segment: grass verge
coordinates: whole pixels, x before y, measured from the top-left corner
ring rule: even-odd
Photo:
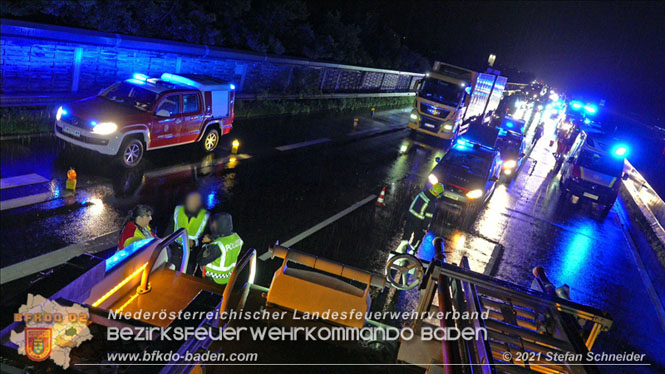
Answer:
[[[404,107],[413,103],[414,97],[386,97],[382,98],[303,99],[238,101],[235,108],[236,118],[241,119],[303,115],[325,112],[349,112],[366,108],[373,108],[380,109]],[[52,132],[56,107],[12,107],[0,108],[0,136],[26,135]]]

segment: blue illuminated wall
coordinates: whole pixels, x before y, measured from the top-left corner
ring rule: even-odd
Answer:
[[[56,94],[60,93],[77,94],[94,93],[116,81],[131,77],[134,72],[141,72],[153,76],[158,76],[165,72],[205,74],[235,83],[240,93],[300,94],[305,93],[404,92],[412,90],[416,81],[424,75],[419,74],[310,61],[282,56],[267,56],[251,53],[176,42],[118,35],[92,31],[3,19],[1,24],[0,45],[2,54],[1,75],[1,90],[4,95]]]

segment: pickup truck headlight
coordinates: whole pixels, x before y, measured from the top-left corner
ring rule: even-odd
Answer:
[[[508,160],[504,162],[503,167],[505,169],[512,169],[516,167],[516,161],[514,160]]]
[[[428,177],[428,182],[429,180],[430,184],[435,185],[439,183],[438,179],[434,174],[430,174]]]
[[[115,123],[111,122],[103,122],[94,126],[92,130],[92,133],[101,135],[105,135],[110,134],[116,131],[117,130],[117,126]]]
[[[444,124],[443,129],[445,131],[450,131],[452,130],[454,126],[451,124]]]
[[[56,120],[60,121],[62,117],[62,115],[66,115],[67,114],[66,110],[64,110],[62,106],[60,106],[57,111],[56,116]]]
[[[471,199],[476,199],[482,196],[482,190],[480,189],[475,189],[470,191],[466,194],[467,199],[468,198]]]
[[[410,119],[414,121],[417,121],[418,119],[418,115],[415,113],[411,113],[410,115]]]

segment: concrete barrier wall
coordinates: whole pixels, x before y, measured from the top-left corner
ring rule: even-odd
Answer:
[[[303,59],[267,55],[185,43],[112,34],[80,29],[2,19],[0,32],[1,68],[0,87],[3,98],[36,95],[82,95],[96,92],[118,80],[126,79],[136,72],[157,76],[164,72],[207,74],[234,83],[241,94],[265,94],[306,95],[326,93],[383,93],[412,91],[415,83],[423,74],[312,61]]]

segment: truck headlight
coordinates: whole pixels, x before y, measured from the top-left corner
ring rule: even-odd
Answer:
[[[117,130],[117,126],[115,123],[111,122],[103,122],[94,126],[92,130],[92,133],[101,135],[105,135],[110,134],[116,131]]]
[[[415,113],[411,113],[410,115],[410,119],[414,121],[418,120],[418,115]]]
[[[443,129],[446,131],[450,131],[452,130],[454,126],[451,124],[444,124]]]
[[[56,116],[56,120],[60,121],[62,117],[62,115],[66,115],[67,114],[66,110],[64,110],[62,106],[60,106],[57,111]]]
[[[428,177],[428,181],[433,185],[435,185],[439,183],[438,179],[434,174],[430,174]]]
[[[482,190],[480,189],[475,189],[470,191],[466,194],[467,199],[468,198],[471,199],[476,199],[482,196]]]
[[[508,160],[503,164],[503,168],[506,169],[512,169],[516,167],[516,161],[514,160]]]

